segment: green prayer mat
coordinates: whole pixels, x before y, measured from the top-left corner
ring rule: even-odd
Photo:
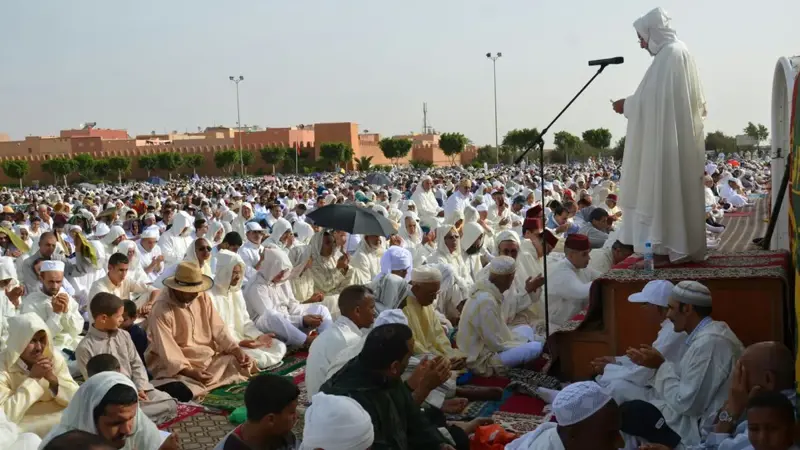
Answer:
[[[240,407],[244,407],[244,394],[248,381],[220,387],[213,390],[200,402],[204,407],[214,408],[230,412]],[[282,364],[276,368],[264,370],[260,373],[269,373],[284,376],[306,365],[306,356],[299,356],[291,355],[285,357]]]

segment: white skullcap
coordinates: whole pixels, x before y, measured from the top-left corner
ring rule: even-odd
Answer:
[[[401,324],[408,325],[408,320],[404,314],[401,309],[389,309],[381,312],[375,320],[374,327],[389,324],[395,324],[399,323]]]
[[[374,439],[374,432],[371,417],[358,402],[349,397],[330,395],[321,392],[314,395],[311,399],[312,403],[305,412],[305,424],[301,450],[312,450],[320,448],[327,450],[366,450],[372,446]]]
[[[705,307],[712,307],[712,299],[710,291],[706,286],[696,281],[682,281],[675,286],[672,292],[672,295],[678,302],[691,305]]]
[[[76,225],[70,225],[67,230],[69,231],[67,232],[74,232],[72,231],[82,232],[82,228],[80,226]]]
[[[414,268],[411,274],[411,282],[421,283],[436,282],[441,282],[442,278],[441,271],[440,273],[439,269],[431,266],[423,266],[416,268]]]
[[[394,271],[408,270],[412,267],[413,257],[409,250],[398,246],[391,246],[386,250],[381,258],[381,272],[387,273]]]
[[[99,222],[95,228],[95,230],[94,235],[99,237],[107,235],[110,232],[110,228],[103,222]]]
[[[490,272],[491,274],[502,275],[506,275],[513,274],[516,269],[516,260],[510,257],[506,256],[500,256],[493,258],[489,266]]]
[[[62,261],[58,261],[46,260],[48,261],[43,261],[40,267],[40,272],[64,272],[65,265]]]
[[[264,230],[258,222],[247,222],[246,225],[246,231],[264,231]]]
[[[556,395],[552,405],[552,409],[555,415],[557,422],[560,426],[568,426],[579,423],[593,415],[606,405],[612,398],[596,382],[576,382],[567,386]]]
[[[143,232],[141,233],[140,237],[144,239],[148,238],[157,239],[160,237],[160,232],[157,226],[150,226],[146,228],[145,228]]]
[[[488,212],[488,207],[484,204],[482,203],[478,205],[474,208],[479,212]]]

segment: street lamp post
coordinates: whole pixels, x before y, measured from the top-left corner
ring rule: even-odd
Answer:
[[[241,75],[237,77],[229,76],[229,80],[235,83],[236,87],[236,93],[237,115],[237,132],[239,136],[239,142],[240,160],[241,172],[243,178],[244,176],[243,151],[242,142],[242,136],[241,121],[240,112],[239,89],[239,83],[245,79]]]
[[[496,61],[502,56],[502,52],[498,52],[494,55],[490,52],[486,53],[486,57],[491,60],[492,60],[493,64],[494,93],[494,105],[495,123],[496,157],[496,162],[499,166],[499,139],[498,124],[497,101],[497,88],[496,65]]]

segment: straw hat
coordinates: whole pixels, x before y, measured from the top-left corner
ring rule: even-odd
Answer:
[[[182,262],[177,265],[175,275],[164,279],[163,284],[169,288],[183,292],[196,293],[206,291],[213,287],[214,281],[210,277],[203,275],[201,269],[197,264],[190,262]]]

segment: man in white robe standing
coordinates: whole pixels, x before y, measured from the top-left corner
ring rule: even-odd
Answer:
[[[641,45],[655,58],[633,96],[613,102],[613,109],[628,119],[619,203],[624,215],[620,239],[624,244],[634,245],[636,252],[644,252],[645,242],[651,242],[654,253],[659,260],[675,263],[704,260],[706,250],[703,184],[705,155],[703,121],[706,115],[706,104],[696,65],[685,44],[677,38],[676,33],[670,26],[670,19],[662,8],[655,8],[634,23]]]

